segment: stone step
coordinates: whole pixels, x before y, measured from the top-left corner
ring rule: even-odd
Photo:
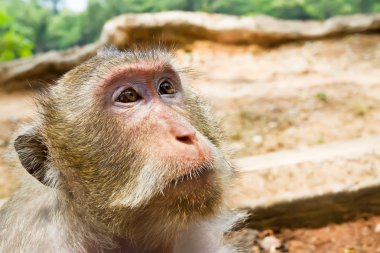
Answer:
[[[250,225],[256,228],[277,227],[287,227],[322,226],[331,222],[338,222],[354,218],[358,215],[366,213],[380,214],[380,200],[378,196],[380,192],[380,136],[318,146],[303,150],[292,150],[239,159],[235,163],[239,171],[239,176],[230,197],[230,205],[235,208],[248,210],[253,214],[249,219]]]
[[[276,167],[294,165],[306,162],[314,162],[323,161],[339,157],[352,157],[359,156],[366,153],[377,150],[380,150],[380,136],[372,136],[370,137],[361,138],[349,141],[339,142],[315,146],[308,148],[292,150],[288,150],[265,154],[261,155],[242,158],[236,160],[235,164],[240,172],[250,172],[258,170],[275,168]]]

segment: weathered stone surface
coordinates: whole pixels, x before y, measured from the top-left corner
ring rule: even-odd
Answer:
[[[101,43],[97,42],[83,47],[76,47],[63,51],[51,51],[46,53],[38,54],[29,58],[14,60],[0,64],[0,88],[7,91],[24,89],[29,88],[29,89],[40,88],[46,86],[63,74],[84,61],[94,55],[99,47],[101,47]]]
[[[251,17],[241,17],[217,14],[211,14],[195,12],[188,12],[175,11],[152,14],[132,14],[122,15],[107,22],[104,27],[101,39],[118,47],[124,48],[133,43],[148,42],[159,38],[162,42],[177,43],[187,43],[196,40],[207,40],[220,43],[233,44],[258,44],[267,46],[279,44],[287,41],[316,39],[345,34],[361,32],[376,31],[380,31],[380,14],[370,15],[339,16],[327,20],[323,22],[313,21],[299,21],[281,20],[265,16]]]
[[[235,162],[241,174],[237,180],[230,199],[231,206],[249,210],[252,214],[249,220],[250,225],[256,229],[271,227],[285,227],[322,226],[332,222],[339,222],[348,220],[364,214],[380,214],[380,200],[378,196],[380,189],[380,137],[368,138],[334,144],[323,145],[300,151],[286,151],[249,158],[240,159]]]
[[[380,31],[380,14],[345,16],[332,18],[323,22],[311,21],[306,22],[298,21],[280,20],[264,16],[254,17],[240,17],[216,14],[196,13],[175,11],[150,14],[127,14],[114,18],[105,24],[100,40],[96,43],[59,52],[53,51],[37,55],[27,59],[16,60],[0,64],[0,89],[7,90],[12,90],[43,87],[69,70],[95,54],[97,49],[105,45],[112,45],[119,48],[126,48],[134,44],[157,44],[157,40],[164,44],[175,44],[182,45],[199,40],[207,40],[227,44],[256,44],[266,46],[278,45],[282,43],[300,40],[312,40],[334,36],[355,33]]]

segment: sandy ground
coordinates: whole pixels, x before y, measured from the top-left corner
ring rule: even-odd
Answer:
[[[236,157],[260,154],[292,148],[296,149],[326,143],[380,135],[380,35],[352,35],[339,39],[331,39],[319,41],[294,43],[271,49],[263,49],[256,46],[229,46],[200,42],[177,52],[178,59],[184,65],[196,69],[189,76],[192,85],[204,96],[220,119],[223,130],[226,134],[226,141]],[[238,231],[229,236],[230,240],[240,244],[252,252],[340,252],[345,253],[380,252],[380,217],[370,217],[341,224],[335,224],[317,229],[305,228],[294,230],[283,229],[276,231],[256,231],[249,229]],[[31,92],[21,92],[8,94],[0,93],[0,153],[5,155],[13,132],[18,128],[21,122],[26,122],[36,112],[32,98],[35,94]],[[0,198],[8,197],[17,187],[17,177],[12,172],[12,167],[5,159],[0,159]]]
[[[298,253],[380,253],[380,217],[369,217],[341,224],[332,224],[323,228],[287,230],[289,229],[277,230],[272,230],[258,231],[251,229],[245,229],[231,233],[228,237],[229,241],[239,246],[244,252],[255,253],[264,253],[264,252],[279,253],[283,252]]]

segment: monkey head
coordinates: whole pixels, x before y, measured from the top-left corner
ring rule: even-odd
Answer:
[[[27,171],[48,187],[53,188],[70,198],[78,210],[83,210],[88,217],[95,217],[107,226],[119,227],[136,222],[144,223],[146,219],[158,219],[179,224],[184,224],[196,219],[214,215],[223,204],[226,186],[233,175],[233,169],[227,160],[222,148],[220,131],[208,108],[186,83],[186,71],[177,66],[170,53],[162,50],[130,51],[121,52],[113,49],[107,49],[100,52],[94,57],[70,71],[40,97],[40,119],[37,124],[16,139],[15,146],[22,164]]]

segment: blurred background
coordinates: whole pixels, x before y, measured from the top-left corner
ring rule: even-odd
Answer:
[[[67,71],[95,54],[104,44],[126,49],[132,44],[157,44],[158,40],[176,46],[175,56],[182,65],[197,70],[191,84],[205,97],[220,120],[230,150],[240,174],[230,195],[230,207],[248,210],[252,215],[243,227],[225,236],[229,241],[242,247],[248,252],[304,252],[380,253],[380,0],[161,0],[0,0],[0,199],[6,200],[17,187],[19,180],[6,156],[12,135],[21,123],[29,122],[35,111],[33,98],[40,89],[49,85]]]
[[[112,17],[126,13],[159,12],[173,10],[196,11],[248,16],[265,15],[286,19],[310,20],[314,19],[321,20],[337,15],[360,13],[374,13],[380,11],[380,2],[376,0],[277,0],[270,1],[264,0],[181,0],[174,1],[170,0],[155,1],[151,0],[68,0],[1,0],[0,5],[0,46],[1,50],[0,61],[4,61],[54,49],[65,49],[77,45],[83,45],[93,42],[98,39],[104,23]]]

